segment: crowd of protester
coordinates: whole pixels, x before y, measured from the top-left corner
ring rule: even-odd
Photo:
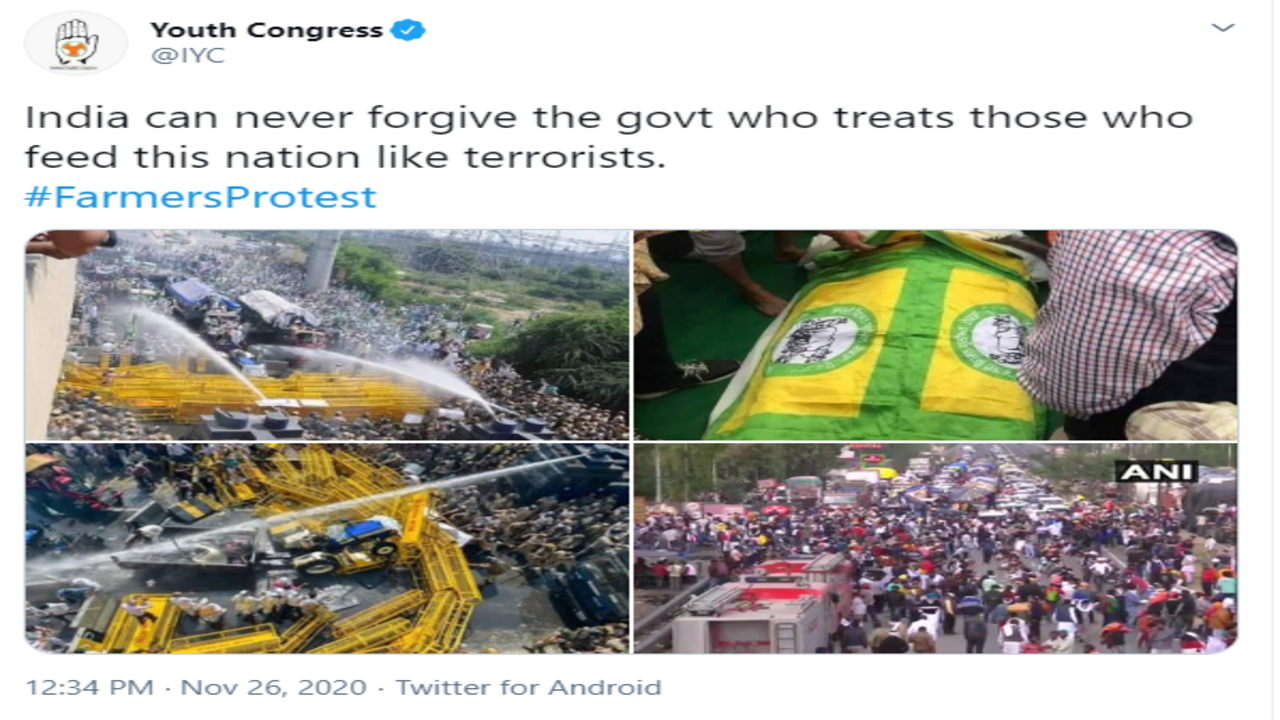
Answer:
[[[907,633],[933,608],[941,611],[941,634],[962,636],[969,653],[995,648],[1007,653],[1088,652],[1218,652],[1235,642],[1238,605],[1235,547],[1187,531],[1181,510],[1109,497],[1088,501],[1078,496],[1065,511],[1041,511],[1032,505],[996,510],[1010,495],[1004,487],[972,502],[917,501],[884,488],[864,506],[791,504],[785,512],[746,511],[711,516],[664,506],[651,511],[633,528],[637,555],[634,572],[638,587],[682,589],[706,573],[717,583],[738,579],[769,558],[839,553],[851,560],[854,599],[847,617],[841,617],[846,651],[879,651],[877,641],[895,635],[889,646],[933,652]],[[1224,522],[1235,516],[1236,507],[1224,504],[1213,510]]]
[[[460,529],[473,536],[481,550],[501,562],[501,558],[513,558],[522,566],[538,569],[547,569],[585,557],[591,557],[626,547],[628,532],[628,507],[613,496],[596,493],[564,500],[550,495],[531,500],[522,500],[518,492],[488,493],[476,488],[464,488],[450,494],[440,511]]]

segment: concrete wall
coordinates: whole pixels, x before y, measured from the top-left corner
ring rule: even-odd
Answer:
[[[307,260],[307,268],[304,289],[309,292],[319,292],[328,288],[340,243],[341,231],[322,232],[319,240],[310,250]]]
[[[25,303],[25,404],[24,426],[27,440],[45,439],[56,385],[67,348],[67,338],[74,300],[77,262],[73,260],[53,260],[42,257],[27,257]]]

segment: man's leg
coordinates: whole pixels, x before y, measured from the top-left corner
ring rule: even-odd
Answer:
[[[681,374],[677,365],[669,352],[659,302],[654,291],[650,290],[640,294],[637,300],[643,326],[634,339],[634,369],[636,392],[641,393],[647,392],[651,389],[663,388],[674,382]]]
[[[636,399],[653,399],[687,387],[709,384],[732,377],[740,367],[740,362],[728,360],[708,360],[680,363],[674,361],[668,349],[659,302],[653,290],[641,294],[637,300],[644,328],[634,337],[634,391]]]
[[[783,312],[787,304],[785,300],[774,295],[753,280],[748,273],[740,253],[721,260],[707,262],[724,275],[739,288],[745,299],[757,310],[771,317],[775,317]]]
[[[748,273],[742,258],[742,254],[745,247],[745,240],[740,233],[727,231],[691,232],[694,249],[693,254],[701,258],[725,276],[737,287],[751,305],[764,314],[771,316],[778,316],[786,306],[786,301],[774,295],[753,280]]]
[[[780,262],[798,262],[803,256],[806,251],[796,245],[800,235],[799,231],[784,231],[774,230],[772,234],[775,247],[775,259]]]

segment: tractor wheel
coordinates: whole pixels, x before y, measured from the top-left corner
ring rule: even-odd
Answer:
[[[337,562],[330,560],[318,560],[298,568],[304,573],[310,575],[324,575],[332,573],[337,569]]]
[[[377,556],[386,557],[393,555],[398,552],[398,547],[395,543],[389,542],[382,542],[373,546],[372,553]]]

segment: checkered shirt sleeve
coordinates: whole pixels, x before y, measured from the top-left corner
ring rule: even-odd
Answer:
[[[1020,382],[1036,400],[1048,407],[1081,419],[1120,407],[1161,376],[1171,363],[1189,356],[1208,341],[1216,329],[1216,314],[1226,308],[1233,298],[1237,272],[1236,245],[1223,234],[1207,231],[1062,231],[1049,255],[1051,296],[1039,314],[1028,340],[1028,354],[1019,374]]]

